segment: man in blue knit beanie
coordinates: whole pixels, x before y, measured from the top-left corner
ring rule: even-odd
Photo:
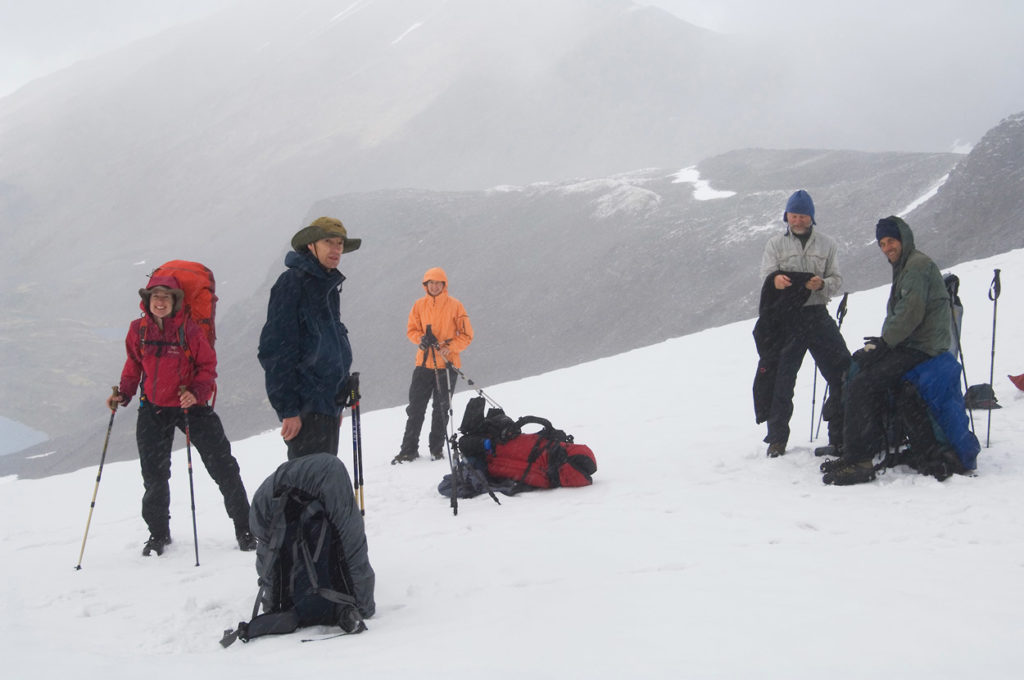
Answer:
[[[834,449],[841,446],[843,427],[841,401],[843,377],[850,363],[850,353],[834,319],[828,313],[826,305],[842,289],[842,277],[839,270],[836,242],[815,229],[815,208],[811,197],[805,190],[798,190],[789,197],[783,214],[786,230],[771,237],[765,247],[760,270],[762,284],[762,309],[766,308],[765,301],[788,301],[794,310],[787,315],[784,323],[762,324],[767,329],[760,338],[758,376],[755,380],[755,406],[758,422],[767,421],[767,455],[774,458],[784,454],[790,433],[789,422],[793,412],[793,394],[797,375],[805,355],[809,351],[829,385],[830,397],[828,405],[822,407],[829,426],[829,445]],[[773,384],[765,385],[765,376],[774,376]],[[760,347],[772,347],[771,351],[762,353]]]

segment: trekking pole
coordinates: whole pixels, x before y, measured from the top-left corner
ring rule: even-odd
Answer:
[[[191,453],[189,416],[187,407],[182,409],[185,427],[186,440],[187,462],[189,481],[194,539],[195,553],[196,561],[195,566],[200,567],[198,549],[198,543],[195,496],[194,491],[192,458]],[[179,393],[183,393],[187,390],[186,386],[179,386]]]
[[[361,515],[365,516],[365,509],[363,491],[363,470],[361,440],[360,405],[359,372],[351,373],[349,383],[352,426],[353,456],[353,471],[352,476],[355,495],[359,504]]]
[[[445,395],[447,403],[447,412],[449,436],[447,444],[449,460],[452,476],[452,487],[453,491],[450,504],[453,510],[453,516],[458,514],[458,464],[459,452],[454,430],[454,421],[452,403],[453,389],[450,376],[449,368],[453,368],[451,362],[446,359],[444,372],[446,384],[445,389]]]
[[[817,364],[815,360],[813,372],[814,377],[812,385],[811,415],[810,420],[809,442],[814,442],[814,431],[816,396],[816,386],[818,371]]]
[[[837,309],[836,316],[838,323],[837,328],[840,332],[847,312],[847,302],[849,293],[845,292],[843,297]],[[822,410],[819,414],[817,429],[815,433],[815,440],[820,434],[820,428],[822,424],[824,405],[828,398],[830,385],[826,384],[825,390],[823,394],[823,405]]]
[[[993,385],[996,336],[997,302],[1001,292],[1000,275],[1000,269],[994,269],[994,276],[988,294],[990,300],[993,301],[993,314],[992,337],[990,368],[990,379],[989,383],[990,387]],[[988,411],[986,437],[986,448],[989,448],[990,438],[991,415],[992,411],[991,407]]]
[[[480,388],[476,386],[476,383],[459,369],[449,362],[446,362],[448,367],[455,371],[458,375],[464,379],[469,386],[473,387],[477,394],[485,399],[490,406],[500,409],[504,411],[500,404],[499,404],[488,395]]]
[[[112,410],[105,438],[93,493],[79,557],[75,570],[81,570],[82,561],[87,538],[95,505],[105,459],[117,407],[116,404]],[[119,391],[118,386],[113,386],[112,389],[113,396],[119,396]]]
[[[448,368],[452,364],[445,359],[445,373],[446,386],[442,388],[440,378],[440,371],[437,359],[437,353],[440,349],[440,345],[432,333],[431,326],[427,324],[426,335],[428,344],[425,354],[424,361],[428,355],[434,368],[435,382],[435,397],[441,394],[443,389],[446,399],[446,408],[449,428],[452,426],[453,415],[451,401],[451,383]],[[458,492],[457,453],[453,457],[452,448],[452,443],[455,439],[453,430],[451,436],[445,441],[451,473],[452,487],[450,502],[454,515],[458,514]]]
[[[961,367],[961,374],[963,381],[963,388],[965,396],[969,387],[969,382],[967,377],[961,339],[962,335],[962,317],[958,319],[956,313],[956,303],[958,299],[959,279],[954,275],[949,275],[946,279],[951,279],[952,283],[947,282],[947,289],[949,293],[951,318],[953,322],[953,327],[955,331],[956,347]],[[970,420],[970,429],[972,433],[976,433],[972,409],[966,409]]]

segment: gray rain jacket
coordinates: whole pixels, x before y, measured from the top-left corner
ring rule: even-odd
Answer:
[[[784,233],[773,236],[766,244],[762,259],[760,275],[763,282],[769,274],[778,271],[789,271],[804,272],[819,276],[824,282],[824,287],[820,290],[812,291],[805,305],[826,305],[830,299],[841,291],[843,282],[838,263],[838,246],[833,239],[820,233],[813,227],[805,246],[788,228]]]

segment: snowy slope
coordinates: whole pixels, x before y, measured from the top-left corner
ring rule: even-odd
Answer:
[[[1021,308],[1024,286],[1024,250],[957,267],[966,311],[965,351],[971,383],[987,381],[993,308],[986,295],[994,266],[1003,270],[995,367],[997,393],[1004,407],[991,418],[991,445],[979,456],[979,475],[939,482],[897,468],[872,484],[848,488],[824,487],[807,437],[811,388],[809,361],[799,379],[791,454],[769,461],[752,414],[750,386],[756,361],[750,320],[487,390],[511,415],[542,414],[593,447],[600,463],[594,487],[504,497],[499,507],[485,497],[462,502],[456,518],[435,488],[447,465],[427,462],[391,467],[405,417],[400,407],[363,414],[367,525],[379,608],[367,634],[302,644],[299,640],[329,632],[326,628],[220,649],[221,631],[248,617],[256,590],[252,555],[238,552],[218,494],[196,458],[200,567],[194,565],[185,452],[176,451],[172,527],[176,541],[161,559],[138,555],[147,533],[138,513],[141,484],[136,463],[124,462],[105,466],[81,572],[75,571],[96,470],[37,480],[0,479],[3,620],[0,627],[7,677],[158,678],[297,677],[420,678],[530,677],[545,678],[698,678],[1017,677],[1022,664],[1024,576],[1024,465],[1020,453],[1024,397],[1004,376],[1024,371]],[[284,459],[284,449],[274,432],[234,443],[249,493]],[[851,345],[879,329],[887,288],[851,295],[844,333]],[[459,416],[470,392],[455,400]],[[984,444],[984,413],[978,427]]]

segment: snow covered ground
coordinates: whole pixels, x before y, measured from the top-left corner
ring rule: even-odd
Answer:
[[[1022,452],[1024,397],[1004,376],[1023,372],[1024,250],[957,267],[965,307],[965,353],[970,383],[988,381],[993,308],[986,296],[995,266],[1003,269],[995,364],[996,392],[1004,408],[991,414],[991,447],[981,451],[978,475],[939,482],[899,468],[869,484],[846,488],[824,487],[809,440],[811,375],[809,358],[799,380],[790,454],[767,460],[749,395],[756,359],[749,320],[533,378],[485,388],[512,415],[541,414],[594,448],[599,466],[593,487],[524,494],[496,505],[486,497],[462,501],[456,518],[436,488],[448,464],[429,461],[391,467],[405,418],[401,408],[363,413],[366,515],[371,561],[377,573],[377,612],[364,635],[301,643],[332,630],[316,628],[221,649],[221,632],[249,616],[256,591],[253,553],[239,553],[217,492],[195,455],[200,567],[195,567],[184,449],[174,452],[172,526],[175,542],[162,558],[139,556],[147,532],[139,514],[141,482],[135,462],[105,466],[81,571],[75,571],[97,470],[93,469],[41,480],[0,479],[2,598],[1,646],[6,677],[153,678],[183,679],[342,677],[367,678],[691,678],[1017,678],[1024,667],[1024,458]],[[278,436],[272,432],[234,444],[250,494],[286,456]],[[852,295],[843,333],[854,350],[863,336],[877,334],[884,311],[887,288]],[[983,446],[987,413],[975,416]],[[372,408],[372,385],[365,385],[364,409]],[[471,392],[456,396],[457,419]],[[102,397],[97,393],[97,419],[105,421]]]

